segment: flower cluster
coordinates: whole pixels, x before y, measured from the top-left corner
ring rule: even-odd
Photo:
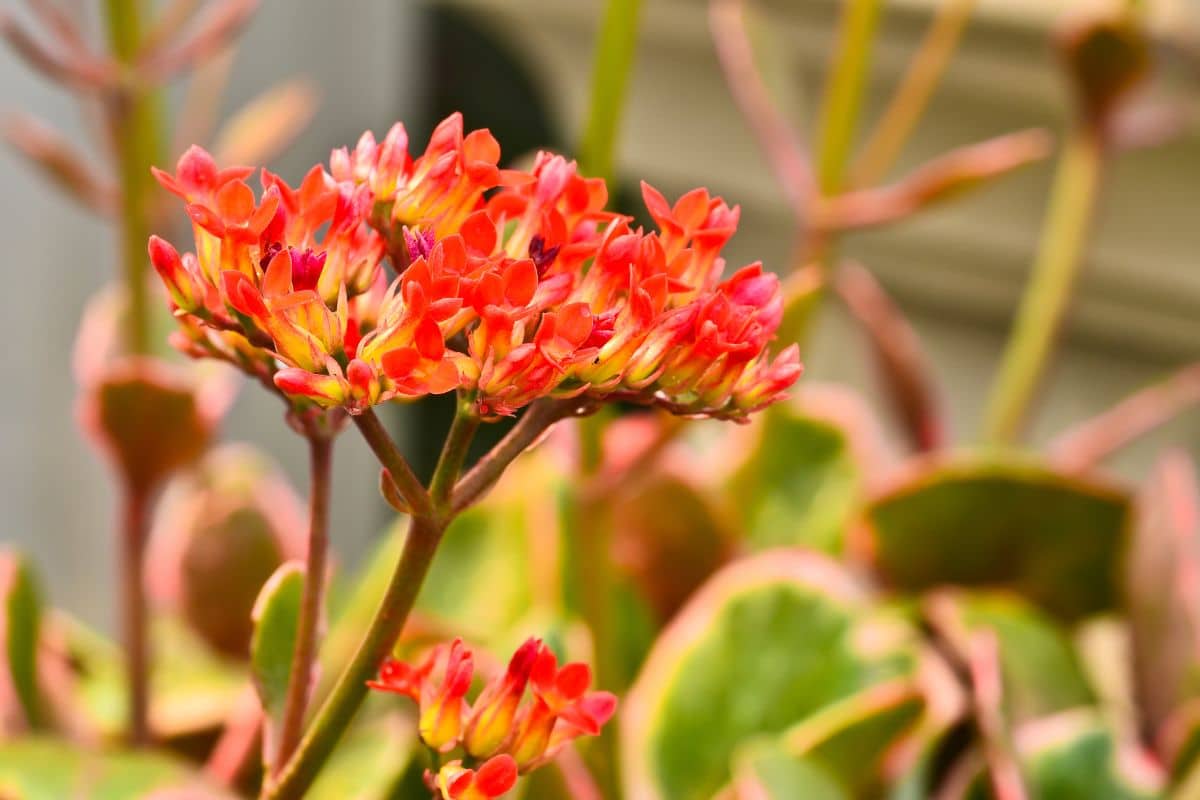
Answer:
[[[434,647],[420,663],[413,665],[390,658],[382,665],[378,680],[369,682],[370,688],[404,695],[416,701],[419,707],[418,731],[423,744],[440,754],[461,751],[464,757],[445,764],[436,780],[446,798],[496,798],[511,788],[517,777],[548,762],[567,743],[583,735],[596,736],[616,710],[617,698],[608,692],[590,691],[591,672],[586,664],[575,662],[560,666],[553,651],[535,637],[518,647],[505,670],[490,681],[472,703],[467,700],[474,674],[473,654],[460,640]],[[480,765],[477,771],[463,767],[463,759]]]
[[[529,172],[499,169],[500,147],[487,130],[465,134],[457,113],[440,124],[421,157],[410,157],[404,126],[397,124],[380,143],[366,133],[354,149],[335,150],[328,170],[317,165],[296,189],[264,169],[258,197],[247,184],[250,168],[219,168],[205,151],[193,147],[181,158],[174,175],[155,171],[160,183],[183,200],[194,228],[195,252],[182,255],[157,236],[150,241],[150,258],[167,287],[182,328],[175,344],[191,355],[221,357],[273,384],[298,402],[356,412],[383,401],[463,389],[484,418],[509,415],[541,397],[615,399],[662,405],[678,413],[739,418],[778,399],[801,373],[798,350],[791,346],[772,360],[767,350],[783,315],[779,281],[756,263],[723,280],[722,248],[735,230],[740,212],[699,188],[672,204],[645,184],[643,197],[658,230],[633,229],[631,219],[608,211],[605,182],[580,176],[573,161],[542,152]]]

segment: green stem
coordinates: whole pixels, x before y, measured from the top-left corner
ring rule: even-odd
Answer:
[[[302,740],[295,754],[275,781],[264,784],[263,798],[267,800],[293,800],[304,796],[365,698],[368,690],[366,682],[375,677],[382,662],[391,652],[400,635],[431,565],[444,528],[438,521],[427,517],[414,517],[410,526],[399,561],[377,611],[352,660],[345,669]]]
[[[278,747],[272,771],[277,774],[288,761],[300,740],[312,677],[318,626],[321,614],[326,572],[331,481],[332,437],[318,433],[308,435],[311,480],[309,533],[302,601],[285,702]]]
[[[609,0],[595,52],[590,105],[578,156],[581,169],[585,174],[612,179],[616,135],[624,105],[635,53],[640,15],[641,0]]]
[[[480,425],[480,419],[469,399],[460,396],[458,402],[455,415],[434,472],[430,485],[430,494],[435,507],[442,510],[446,508],[450,500],[452,492],[466,459],[470,445]]]
[[[157,161],[160,137],[159,98],[156,93],[143,86],[134,72],[134,65],[142,44],[145,0],[107,0],[107,24],[111,51],[116,60],[126,66],[128,73],[122,86],[111,94],[107,108],[115,146],[121,190],[121,257],[123,278],[128,300],[125,337],[127,353],[144,354],[151,351],[151,311],[145,278],[147,264],[146,243],[150,234],[151,200],[154,184],[149,168]]]
[[[855,141],[858,122],[868,77],[875,34],[883,4],[880,0],[846,0],[834,62],[828,78],[818,140],[818,176],[821,189],[826,196],[834,196],[842,190],[849,156]]]
[[[993,445],[1010,443],[1018,437],[1037,389],[1045,372],[1055,341],[1063,323],[1082,262],[1082,256],[1094,209],[1103,163],[1103,146],[1099,133],[1081,125],[1069,135],[1060,158],[1037,256],[990,397],[985,419],[984,438]]]
[[[123,499],[121,576],[123,641],[126,657],[126,674],[128,701],[127,733],[130,744],[136,747],[148,745],[150,738],[149,721],[149,686],[150,664],[148,633],[148,614],[145,589],[144,563],[149,521],[149,493],[139,488],[127,487]]]

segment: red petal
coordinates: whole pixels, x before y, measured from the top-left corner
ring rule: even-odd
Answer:
[[[488,798],[500,797],[514,787],[517,779],[517,765],[514,759],[509,754],[501,754],[491,758],[480,767],[475,777],[475,786]]]

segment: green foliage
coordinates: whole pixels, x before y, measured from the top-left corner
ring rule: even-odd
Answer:
[[[280,566],[263,587],[254,609],[255,628],[251,640],[251,672],[257,692],[272,727],[281,724],[289,683],[302,603],[305,575],[301,564],[289,562]]]
[[[42,614],[42,600],[37,580],[28,562],[22,557],[12,553],[4,555],[0,565],[0,587],[3,591],[3,618],[4,648],[7,671],[25,719],[31,728],[39,728],[42,723],[42,705],[38,684],[38,653]]]
[[[1120,558],[1126,544],[1130,502],[1125,493],[1082,479],[1057,474],[1035,464],[973,459],[925,470],[875,501],[866,510],[874,532],[874,547],[878,568],[893,586],[913,592],[948,584],[1010,587],[1067,621],[1116,607],[1119,596]]]
[[[996,634],[1004,682],[1004,696],[1009,717],[1016,720],[1034,719],[1051,713],[1094,703],[1095,698],[1086,681],[1080,662],[1069,640],[1051,619],[1016,595],[997,593],[961,593],[945,599],[962,626],[968,631],[987,630]]]
[[[830,422],[805,415],[789,404],[781,404],[765,412],[749,455],[733,475],[727,487],[733,506],[752,544],[758,548],[786,545],[801,545],[831,553],[839,551],[844,541],[846,526],[857,501],[859,471],[851,456],[846,432]]]
[[[913,672],[915,661],[911,630],[895,617],[873,611],[853,582],[836,564],[817,555],[775,551],[736,564],[719,573],[684,609],[658,641],[627,700],[621,731],[627,794],[638,797],[675,799],[708,798],[729,780],[731,757],[744,742],[760,734],[781,733],[803,719],[880,681]]]
[[[183,764],[165,755],[151,752],[90,752],[66,741],[39,737],[31,737],[0,743],[0,794],[22,800],[61,800],[78,797],[90,800],[131,800],[142,797],[153,790],[186,785],[196,787],[203,785]],[[210,789],[200,796],[208,800],[219,800],[233,797]]]
[[[1081,710],[1027,724],[1018,734],[1021,763],[1031,800],[1150,800],[1163,797],[1152,777],[1135,774],[1128,759],[1119,758],[1116,736],[1105,727],[1098,714]],[[981,775],[968,792],[964,800],[988,800],[992,795]]]

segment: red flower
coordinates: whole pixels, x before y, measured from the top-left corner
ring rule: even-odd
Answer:
[[[444,800],[490,800],[501,797],[514,787],[518,776],[517,766],[512,757],[505,753],[491,758],[475,770],[464,768],[459,760],[452,762],[442,767],[437,778],[437,786]]]

